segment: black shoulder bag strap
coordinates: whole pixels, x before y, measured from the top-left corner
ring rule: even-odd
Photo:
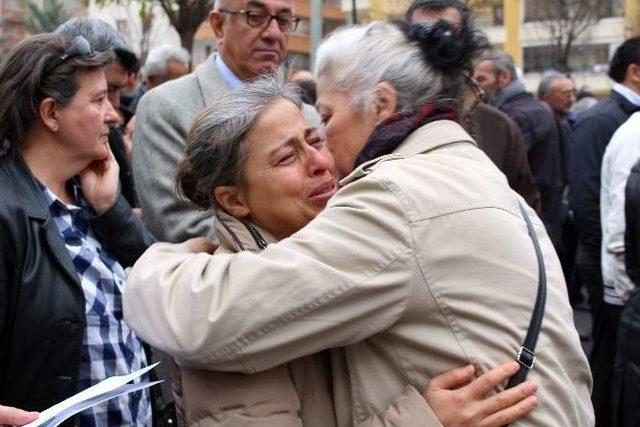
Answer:
[[[516,356],[516,360],[520,365],[518,372],[511,377],[506,387],[508,389],[513,387],[525,381],[528,374],[535,364],[535,349],[543,318],[545,309],[546,297],[546,274],[543,256],[535,231],[529,217],[521,203],[519,201],[519,207],[527,226],[528,233],[533,243],[537,258],[539,279],[538,282],[538,290],[535,305],[523,346],[521,347]]]

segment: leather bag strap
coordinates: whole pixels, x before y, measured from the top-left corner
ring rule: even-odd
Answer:
[[[506,387],[508,389],[513,387],[525,381],[530,370],[534,367],[536,359],[535,354],[535,350],[545,310],[547,290],[546,270],[542,253],[536,234],[530,219],[523,205],[519,201],[519,207],[527,226],[528,233],[533,243],[536,255],[538,266],[538,289],[534,308],[533,312],[523,346],[519,350],[516,356],[516,360],[520,365],[518,372],[511,377]]]

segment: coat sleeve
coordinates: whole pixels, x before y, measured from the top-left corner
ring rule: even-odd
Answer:
[[[197,112],[198,105],[183,106],[172,98],[170,93],[161,86],[151,91],[142,98],[137,111],[132,163],[134,178],[139,202],[143,212],[145,222],[153,234],[161,241],[180,242],[192,237],[204,236],[212,232],[213,222],[211,213],[196,210],[188,207],[186,203],[180,200],[176,193],[175,170],[184,156],[186,136],[192,121]],[[197,99],[188,101],[197,104]],[[178,98],[182,99],[185,95],[181,94]]]
[[[356,427],[442,427],[442,425],[433,411],[429,406],[421,394],[412,386],[408,385],[403,392],[384,412],[375,414],[358,423]]]
[[[136,261],[149,246],[155,242],[155,239],[142,222],[134,213],[122,194],[116,199],[116,203],[103,213],[90,219],[92,228],[101,241],[106,243],[109,248],[124,267],[132,266]]]
[[[158,244],[151,247],[131,270],[124,296],[124,312],[126,321],[142,339],[176,357],[182,365],[213,370],[249,373],[260,372],[294,359],[326,349],[352,344],[386,329],[400,318],[406,305],[415,269],[410,227],[400,202],[383,184],[372,178],[362,178],[341,190],[322,213],[295,235],[269,247],[259,254],[246,253],[209,255],[190,253],[185,245]]]
[[[527,203],[539,214],[541,206],[540,194],[536,186],[528,163],[527,154],[522,134],[516,123],[507,117],[508,127],[508,135],[510,143],[506,144],[507,153],[505,154],[507,171],[506,175],[509,179],[509,185],[524,198]]]
[[[625,189],[632,166],[639,157],[636,145],[625,141],[628,144],[611,146],[617,150],[610,156],[605,154],[603,160],[601,190],[600,196],[601,200],[602,242],[603,252],[610,256],[602,258],[603,270],[607,271],[613,283],[608,283],[605,279],[605,294],[608,293],[608,289],[612,284],[615,289],[615,294],[624,302],[634,286],[626,272],[625,263]]]

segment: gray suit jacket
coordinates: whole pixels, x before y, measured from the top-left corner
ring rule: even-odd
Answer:
[[[214,237],[213,225],[214,220],[211,212],[198,211],[181,200],[176,194],[175,169],[184,156],[186,137],[195,116],[211,103],[230,91],[215,64],[215,54],[213,54],[191,74],[164,84],[146,93],[142,98],[138,106],[133,152],[133,172],[140,205],[144,213],[144,220],[151,232],[161,241],[180,242],[193,237],[202,236]],[[317,114],[309,106],[305,106],[305,115],[309,121],[315,124],[319,122]]]

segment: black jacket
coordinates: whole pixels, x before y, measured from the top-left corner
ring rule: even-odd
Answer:
[[[627,273],[634,284],[638,287],[640,286],[640,159],[632,168],[626,185],[625,194],[625,262]]]
[[[540,209],[540,195],[531,173],[522,134],[517,124],[506,115],[494,107],[481,102],[470,115],[471,128],[470,132],[480,147],[494,163],[506,176],[510,187],[524,198],[527,203],[539,213]]]
[[[600,218],[600,201],[601,167],[604,152],[613,134],[619,126],[627,120],[632,113],[640,109],[613,90],[609,97],[585,112],[578,119],[570,137],[571,155],[569,174],[569,197],[570,205],[574,213],[574,220],[579,236],[579,244],[586,259],[577,261],[600,265],[602,236]]]
[[[111,126],[109,129],[109,137],[108,139],[110,147],[119,166],[120,171],[119,175],[120,183],[120,191],[131,207],[138,208],[138,203],[130,165],[125,149],[123,137],[120,132],[116,127]]]
[[[11,154],[0,155],[0,404],[40,411],[76,393],[84,328],[86,323],[84,295],[71,259],[34,177],[20,158]],[[121,195],[116,203],[104,214],[90,218],[90,224],[96,235],[111,251],[123,266],[130,266],[154,240],[134,214]]]
[[[500,105],[500,109],[518,124],[523,136],[529,162],[530,169],[541,198],[541,205],[540,216],[553,243],[557,249],[561,244],[562,226],[564,221],[562,205],[563,192],[566,185],[566,179],[562,171],[563,169],[564,150],[562,146],[562,136],[559,130],[554,114],[548,107],[528,93],[522,92],[514,95],[507,99]]]

